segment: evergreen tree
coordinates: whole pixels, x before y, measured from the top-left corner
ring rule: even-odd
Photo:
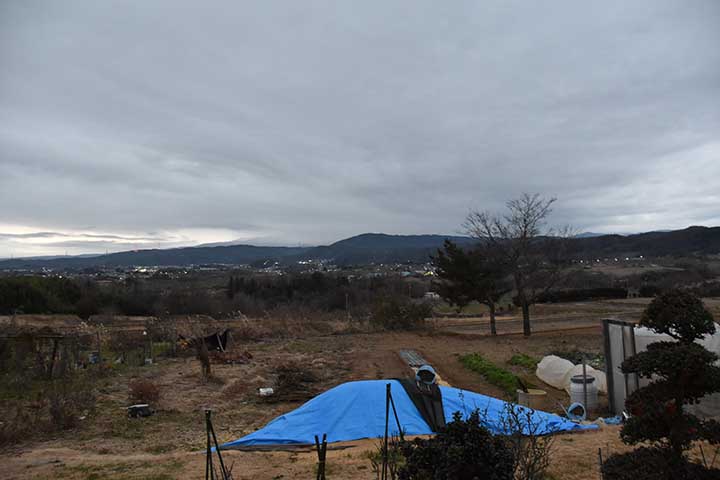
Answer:
[[[473,301],[477,301],[488,306],[490,313],[490,320],[491,334],[496,335],[495,311],[497,303],[503,295],[511,289],[506,279],[507,272],[500,256],[488,247],[481,247],[471,250],[464,250],[451,241],[446,239],[443,249],[438,250],[437,256],[433,258],[437,274],[440,280],[437,284],[438,293],[443,298],[460,309]]]
[[[654,299],[643,314],[640,325],[670,336],[675,341],[662,341],[650,344],[647,349],[625,360],[621,367],[623,373],[653,379],[648,385],[633,392],[626,400],[626,406],[631,416],[622,428],[621,437],[625,443],[633,445],[640,443],[653,445],[629,453],[610,457],[604,468],[607,479],[650,479],[717,478],[718,470],[709,471],[696,464],[689,464],[685,453],[695,441],[704,440],[716,445],[720,443],[720,423],[714,420],[703,420],[687,411],[686,406],[697,403],[700,398],[720,390],[720,367],[716,366],[718,356],[695,341],[716,331],[713,317],[698,298],[686,292],[676,290],[662,294]]]

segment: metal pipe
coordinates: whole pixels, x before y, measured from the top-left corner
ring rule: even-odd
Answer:
[[[385,421],[384,439],[383,456],[383,466],[382,471],[381,480],[387,480],[388,458],[388,426],[389,420],[390,396],[390,392],[391,386],[389,382],[386,386],[386,398]]]
[[[587,386],[586,363],[586,357],[584,353],[582,359],[583,382],[584,407],[585,407],[586,414],[587,416],[588,408],[588,403]]]

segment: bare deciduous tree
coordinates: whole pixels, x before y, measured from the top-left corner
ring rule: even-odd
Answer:
[[[526,336],[531,335],[530,314],[529,309],[539,295],[554,286],[560,277],[563,260],[564,240],[571,233],[569,228],[555,230],[546,226],[546,221],[551,213],[555,198],[544,198],[538,194],[524,193],[521,197],[507,202],[507,212],[503,215],[496,215],[486,211],[470,211],[463,225],[466,232],[502,255],[512,277],[517,296],[523,315],[523,331]]]

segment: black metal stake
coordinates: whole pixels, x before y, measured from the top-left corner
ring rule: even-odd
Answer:
[[[209,423],[209,411],[206,411],[206,436],[207,446],[206,455],[206,459],[205,480],[214,480],[214,476],[212,466],[212,451],[210,434]]]
[[[211,410],[205,410],[209,434],[211,434],[215,445],[215,449],[218,457],[223,480],[228,480],[229,476],[224,464],[220,450],[219,444],[216,437],[212,423],[211,418]]]
[[[390,402],[396,422],[399,434],[400,440],[404,442],[404,436],[402,428],[400,424],[399,419],[392,395],[390,390],[388,386],[388,394]]]
[[[383,458],[383,465],[382,469],[381,480],[388,480],[388,474],[389,450],[388,443],[389,413],[390,406],[392,408],[393,414],[397,425],[399,437],[401,441],[404,441],[404,436],[392,395],[391,390],[391,385],[389,382],[386,386],[386,404],[385,427],[384,437]]]
[[[323,433],[322,450],[322,476],[321,480],[325,480],[326,461],[327,443],[327,435]]]
[[[317,435],[314,436],[315,440],[316,447],[318,455],[318,468],[316,478],[316,480],[325,480],[326,453],[327,449],[327,435],[323,434],[322,442],[321,444]]]
[[[388,429],[389,419],[390,397],[391,385],[389,382],[386,386],[386,397],[385,420],[384,440],[383,455],[383,464],[382,471],[381,480],[387,480],[388,458]]]

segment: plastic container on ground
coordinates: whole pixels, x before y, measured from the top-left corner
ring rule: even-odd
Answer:
[[[274,389],[270,387],[260,387],[262,388],[258,388],[258,395],[262,397],[265,397],[270,396],[274,394]]]
[[[539,409],[543,400],[546,396],[546,391],[538,389],[528,389],[526,393],[520,389],[517,390],[518,400],[518,404],[534,409]]]
[[[588,377],[593,377],[599,394],[603,394],[607,392],[607,381],[605,372],[597,370],[586,364],[586,373]],[[571,386],[571,379],[573,376],[582,375],[583,371],[583,365],[579,364],[570,369],[565,376],[564,382],[565,386],[564,388],[569,394]]]
[[[580,403],[584,405],[587,412],[592,412],[597,410],[598,406],[598,390],[594,376],[587,375],[583,381],[583,375],[576,375],[571,378],[570,395],[571,403]],[[585,403],[584,390],[583,383],[586,383],[587,393],[587,406]]]

